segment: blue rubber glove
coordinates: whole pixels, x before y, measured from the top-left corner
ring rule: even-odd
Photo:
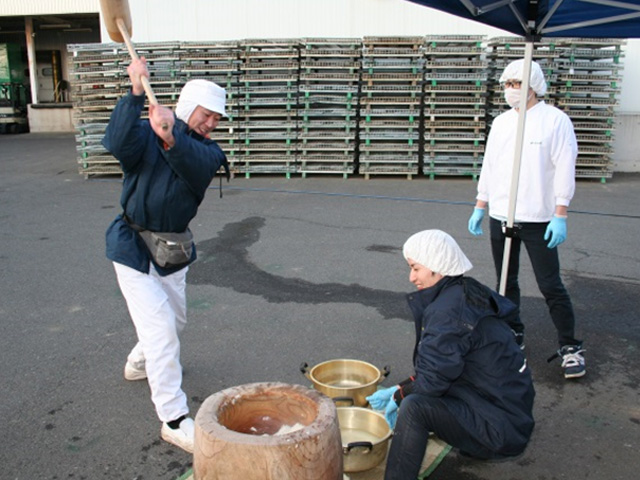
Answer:
[[[367,396],[366,399],[374,410],[380,410],[384,409],[395,392],[399,388],[396,386],[377,391],[371,395]]]
[[[398,406],[393,398],[388,402],[385,411],[385,418],[390,428],[394,430],[397,419],[398,413]]]
[[[469,232],[475,236],[483,235],[483,229],[482,231],[481,224],[485,213],[485,209],[476,207],[473,212],[469,220],[468,224],[468,228]]]
[[[548,225],[544,236],[544,240],[550,240],[547,247],[551,249],[556,247],[562,243],[566,240],[567,234],[566,218],[554,216]]]

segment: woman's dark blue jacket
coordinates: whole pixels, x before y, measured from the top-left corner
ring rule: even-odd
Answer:
[[[408,302],[415,319],[416,339],[414,354],[415,375],[410,382],[405,382],[394,398],[398,401],[411,392],[452,399],[447,405],[453,415],[466,427],[479,436],[479,440],[504,455],[514,455],[522,452],[528,442],[534,426],[532,411],[535,393],[529,368],[511,329],[506,322],[515,322],[519,310],[512,302],[469,277],[445,277],[432,287],[408,295]]]

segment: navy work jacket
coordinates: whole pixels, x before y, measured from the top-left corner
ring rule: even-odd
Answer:
[[[176,119],[173,131],[176,145],[165,151],[162,140],[155,134],[148,121],[139,119],[146,99],[144,95],[136,96],[130,92],[119,101],[113,112],[102,142],[106,149],[118,159],[124,173],[123,188],[120,201],[123,211],[132,222],[148,230],[160,232],[184,232],[195,215],[211,181],[220,167],[227,163],[226,156],[214,140],[206,139],[189,129],[183,121]],[[151,258],[142,239],[119,214],[106,231],[106,254],[108,259],[148,274]],[[184,267],[167,269],[154,265],[161,275],[168,275]],[[196,259],[196,251],[194,246],[191,262]]]
[[[468,425],[472,431],[481,433],[488,445],[503,445],[502,455],[520,454],[528,442],[534,426],[532,411],[535,393],[529,368],[508,323],[517,321],[518,307],[509,300],[469,277],[443,277],[435,286],[408,295],[409,306],[414,316],[416,331],[416,343],[414,353],[415,374],[413,380],[396,393],[404,395],[414,392],[451,399],[445,404],[462,425]]]

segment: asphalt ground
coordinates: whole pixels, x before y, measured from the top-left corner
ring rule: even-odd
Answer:
[[[392,368],[386,386],[410,375],[413,328],[403,295],[413,290],[400,247],[413,232],[438,227],[454,236],[475,266],[470,275],[493,287],[495,280],[487,234],[476,239],[466,231],[476,185],[472,179],[375,177],[369,180],[317,175],[305,179],[268,176],[234,179],[224,186],[222,200],[215,180],[192,224],[200,256],[188,274],[189,323],[182,339],[183,383],[193,415],[208,396],[220,390],[245,383],[271,381],[310,385],[298,368],[303,361],[311,365],[335,358],[353,358]],[[85,179],[77,171],[74,135],[66,134],[0,135],[0,365],[0,432],[0,479],[175,479],[192,467],[190,455],[159,440],[160,423],[155,416],[146,382],[126,382],[121,375],[126,357],[136,338],[111,265],[104,255],[104,231],[119,210],[120,179]],[[639,350],[640,272],[640,176],[617,174],[608,182],[580,181],[570,211],[568,239],[560,248],[563,279],[571,293],[578,320],[577,335],[585,340],[588,375],[579,380],[565,381],[558,362],[545,361],[556,350],[555,333],[525,254],[522,259],[522,315],[527,328],[526,350],[536,386],[535,432],[523,457],[499,464],[468,460],[451,451],[430,479],[638,479],[640,441]]]

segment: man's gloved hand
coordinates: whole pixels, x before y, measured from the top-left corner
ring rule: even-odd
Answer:
[[[385,418],[390,428],[394,430],[397,419],[398,413],[398,406],[393,398],[390,399],[388,403],[385,410]]]
[[[547,247],[551,249],[556,247],[562,243],[566,240],[567,234],[566,218],[554,216],[548,225],[544,236],[544,240],[550,240]]]
[[[393,395],[398,388],[397,386],[392,387],[376,391],[376,392],[371,395],[367,396],[366,399],[374,410],[380,410],[384,409],[387,405],[390,399],[392,399]]]
[[[483,231],[481,225],[485,212],[485,208],[479,208],[475,207],[473,212],[469,220],[468,224],[468,228],[469,232],[475,236],[483,235]]]

